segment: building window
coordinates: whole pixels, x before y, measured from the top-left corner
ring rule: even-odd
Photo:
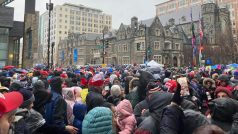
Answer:
[[[156,37],[157,36],[160,36],[160,30],[157,29],[155,32]]]
[[[65,18],[67,18],[67,15],[65,15]]]
[[[160,42],[159,41],[155,41],[154,44],[154,50],[160,50]]]
[[[128,48],[127,45],[123,45],[123,52],[128,52]]]
[[[175,48],[176,50],[180,50],[180,44],[175,44]]]
[[[160,64],[162,64],[162,56],[160,55],[154,55],[153,57],[154,61],[155,61]]]
[[[122,57],[122,64],[130,64],[130,57],[129,56],[126,56]]]
[[[171,43],[169,42],[165,42],[164,47],[164,49],[168,49],[166,50],[171,49]]]

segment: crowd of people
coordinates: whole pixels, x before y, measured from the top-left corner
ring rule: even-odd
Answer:
[[[203,69],[193,69],[188,67],[180,68],[153,68],[151,67],[141,68],[136,64],[130,67],[122,66],[113,66],[105,68],[88,66],[77,69],[68,68],[64,69],[58,68],[54,70],[41,69],[37,68],[19,73],[14,68],[8,69],[0,69],[0,134],[223,134],[227,133],[232,134],[238,134],[238,70],[223,71],[224,69],[207,70]]]

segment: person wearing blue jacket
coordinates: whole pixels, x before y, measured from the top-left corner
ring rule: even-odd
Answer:
[[[77,128],[78,128],[78,133],[76,134],[82,134],[82,123],[85,116],[87,112],[87,106],[85,104],[77,103],[76,103],[73,108],[73,112],[75,119],[74,117],[73,126]]]

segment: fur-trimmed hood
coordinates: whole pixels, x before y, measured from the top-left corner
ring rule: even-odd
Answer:
[[[205,78],[203,81],[203,85],[205,88],[209,88],[207,84],[207,82],[211,82],[212,83],[211,87],[214,88],[216,87],[215,82],[213,79],[209,78]]]
[[[133,85],[132,85],[134,81],[138,81],[139,83],[139,78],[134,77],[129,83],[129,91],[130,93],[133,89]],[[139,85],[138,84],[138,86],[139,86]]]

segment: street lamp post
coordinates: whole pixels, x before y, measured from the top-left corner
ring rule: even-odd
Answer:
[[[46,9],[49,10],[49,20],[48,24],[49,22],[48,27],[48,43],[47,58],[47,65],[49,69],[50,67],[50,26],[51,16],[51,12],[53,9],[53,3],[51,3],[51,0],[49,0],[49,3],[46,3]]]
[[[54,50],[55,42],[53,42],[51,48],[52,46],[51,51],[51,68],[53,69],[54,66],[53,61]]]

